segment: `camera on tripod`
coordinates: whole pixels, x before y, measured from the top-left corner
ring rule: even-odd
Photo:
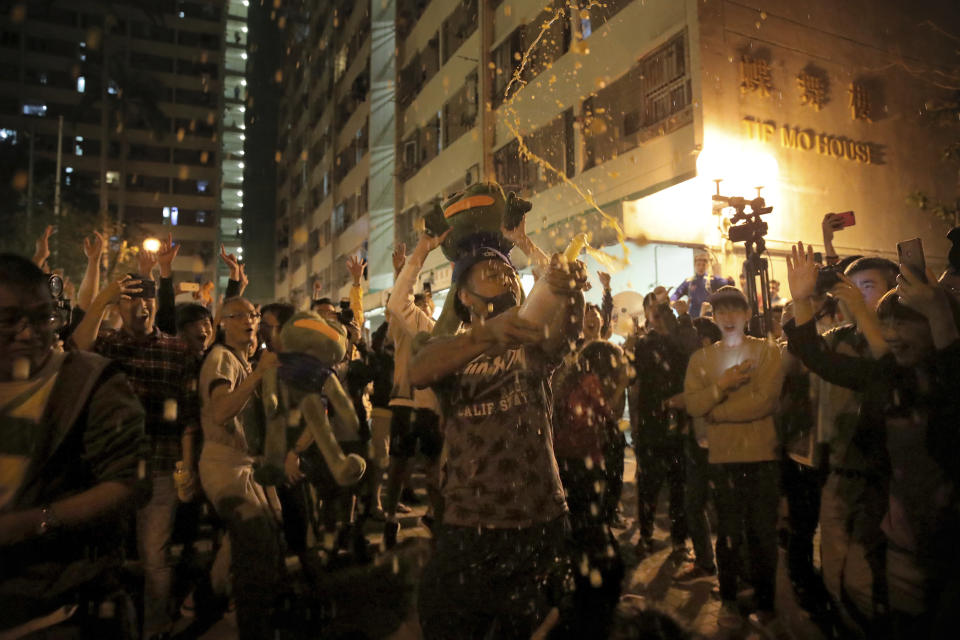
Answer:
[[[736,213],[729,219],[732,225],[728,230],[728,237],[731,242],[757,242],[768,233],[768,225],[760,216],[771,213],[774,207],[767,207],[764,198],[759,196],[751,200],[740,197],[731,197],[715,194],[712,199],[735,209]],[[750,206],[750,213],[746,212],[746,206]]]

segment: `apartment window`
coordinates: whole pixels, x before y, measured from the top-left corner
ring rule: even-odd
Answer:
[[[46,115],[47,111],[47,105],[42,102],[30,102],[28,103],[24,103],[22,107],[22,112],[24,115],[37,116],[41,117]]]
[[[493,74],[492,87],[492,97],[493,107],[496,108],[507,100],[506,90],[515,72],[519,67],[523,52],[525,33],[524,27],[520,26],[502,43],[492,52],[492,61],[495,67],[488,71]],[[515,92],[519,85],[515,83],[511,93]]]
[[[463,87],[444,105],[444,135],[443,146],[448,147],[462,135],[475,127],[478,110],[477,73],[473,72],[466,77]]]
[[[545,161],[568,178],[572,178],[575,173],[573,134],[573,110],[568,109],[547,124],[526,136],[524,140],[534,157]],[[520,157],[518,140],[514,140],[494,153],[494,166],[498,182],[515,187],[525,196],[537,193],[560,183],[562,178],[533,158]]]
[[[600,3],[594,3],[589,0],[579,0],[581,20],[581,36],[586,39],[594,32],[628,5],[633,0],[605,0]],[[583,17],[585,13],[587,17]]]
[[[106,171],[106,181],[108,185],[115,185],[119,183],[120,176],[118,171]]]
[[[203,211],[197,211],[195,215],[195,220],[198,225],[202,225],[206,223],[207,212]]]
[[[0,142],[8,142],[13,144],[17,144],[17,131],[12,129],[4,128],[0,128]]]
[[[454,10],[443,23],[443,41],[444,45],[443,58],[444,62],[448,61],[460,47],[473,33],[477,26],[477,0],[458,0]]]
[[[639,61],[637,65],[620,78],[584,101],[583,106],[586,121],[584,129],[585,143],[585,168],[589,168],[613,158],[656,136],[664,135],[684,126],[692,121],[690,80],[686,58],[686,45],[685,34],[681,33]]]

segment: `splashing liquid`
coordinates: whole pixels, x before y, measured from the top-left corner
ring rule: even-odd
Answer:
[[[585,233],[583,242],[572,259],[583,249],[607,270],[611,272],[618,271],[629,264],[629,249],[626,243],[626,236],[617,219],[602,210],[590,191],[586,191],[567,177],[565,172],[559,170],[548,161],[534,153],[529,147],[520,131],[520,121],[518,112],[513,105],[519,90],[528,84],[521,77],[534,51],[546,33],[556,21],[566,17],[568,8],[579,15],[594,7],[603,6],[598,0],[592,0],[587,6],[579,9],[571,2],[569,6],[560,6],[556,8],[552,18],[542,23],[538,35],[524,52],[518,65],[504,91],[504,102],[502,108],[505,117],[504,122],[518,142],[519,154],[525,160],[532,161],[573,189],[588,206],[600,214],[603,226],[613,229],[623,250],[624,257],[620,259],[592,247],[587,243]],[[510,94],[515,84],[518,90]]]

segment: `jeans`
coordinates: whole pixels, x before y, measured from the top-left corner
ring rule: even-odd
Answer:
[[[711,572],[715,569],[715,558],[711,538],[710,523],[706,512],[709,495],[709,481],[710,467],[708,461],[708,449],[700,447],[692,436],[685,442],[686,460],[686,477],[685,500],[687,523],[696,558],[696,565]]]
[[[657,442],[647,443],[641,439],[636,442],[637,467],[638,515],[640,532],[643,538],[648,539],[652,537],[659,493],[665,480],[669,483],[670,496],[669,513],[671,524],[671,539],[675,545],[684,543],[687,536],[686,512],[684,502],[684,484],[685,480],[683,438],[675,436],[669,436]]]
[[[754,586],[759,611],[774,611],[775,581],[778,551],[776,532],[777,510],[779,498],[779,473],[778,462],[768,462],[712,464],[711,468],[718,519],[716,555],[718,565],[720,594],[723,601],[736,601],[738,578],[746,577],[741,562],[741,544],[745,538],[748,547],[746,555],[750,558],[750,583]]]
[[[441,526],[436,539],[436,548],[423,572],[418,599],[419,613],[423,636],[426,640],[481,640],[485,638],[528,640],[554,603],[550,597],[560,573],[566,569],[565,557],[567,529],[566,518],[559,518],[550,522],[519,529],[488,529],[472,527]],[[488,635],[495,628],[494,636]]]
[[[172,473],[154,473],[151,500],[137,512],[137,533],[138,549],[144,572],[144,637],[148,638],[155,634],[168,631],[172,625],[171,608],[171,592],[173,576],[173,566],[170,552],[175,512],[178,500]]]

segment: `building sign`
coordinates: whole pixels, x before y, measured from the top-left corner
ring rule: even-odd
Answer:
[[[786,125],[778,125],[772,121],[760,121],[747,116],[741,120],[743,134],[749,139],[767,144],[777,144],[786,149],[814,152],[823,156],[868,164],[877,164],[871,142],[852,140],[846,137],[822,132],[818,133],[812,129]]]
[[[741,94],[756,93],[765,98],[769,98],[772,88],[772,80],[771,69],[769,63],[763,59],[742,55],[739,66]]]

